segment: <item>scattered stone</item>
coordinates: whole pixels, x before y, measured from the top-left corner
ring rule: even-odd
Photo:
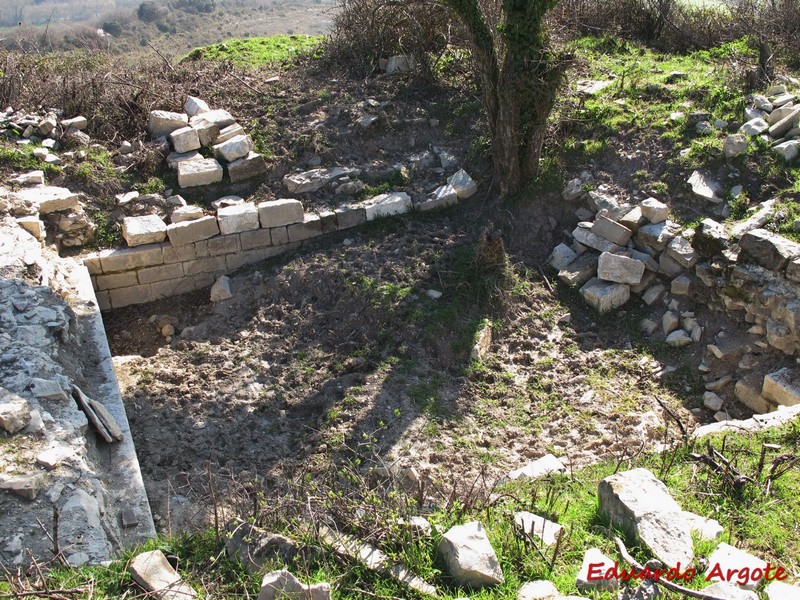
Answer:
[[[796,140],[790,140],[773,147],[772,151],[782,157],[785,162],[792,162],[800,153],[800,141]]]
[[[450,184],[439,187],[432,193],[426,201],[419,204],[418,208],[423,211],[431,210],[436,208],[453,205],[458,202],[458,196],[456,190]]]
[[[165,240],[167,233],[167,226],[158,215],[152,214],[143,216],[129,217],[125,217],[122,222],[122,234],[128,246],[132,247],[154,243],[159,243]]]
[[[643,211],[641,207],[636,206],[619,218],[619,223],[629,229],[635,234],[640,228],[648,223],[648,219],[643,216]]]
[[[220,137],[221,133],[219,126],[214,123],[202,119],[193,121],[190,127],[197,133],[198,141],[202,147],[208,147],[216,143],[221,143]],[[237,125],[241,131],[240,133],[244,133],[243,129]]]
[[[661,223],[667,220],[669,215],[669,207],[665,204],[654,198],[648,198],[639,203],[641,210],[642,216],[648,220],[652,224],[656,224]]]
[[[566,467],[558,458],[551,454],[546,455],[519,469],[512,471],[507,475],[510,480],[523,479],[537,480],[553,473],[566,473]]]
[[[680,275],[671,282],[671,293],[676,296],[685,296],[689,294],[690,289],[692,280],[689,276],[685,275]],[[691,332],[691,327],[687,329]]]
[[[523,585],[518,592],[517,596],[517,600],[555,600],[561,597],[559,592],[553,583],[547,580],[540,580],[538,581],[528,582]]]
[[[62,445],[58,445],[49,448],[36,455],[36,463],[44,467],[49,470],[55,469],[63,462],[74,455],[75,451],[70,447]]]
[[[369,199],[359,204],[358,206],[365,209],[367,221],[370,221],[380,217],[390,216],[404,213],[409,211],[412,206],[412,201],[410,196],[404,192],[396,192],[392,193],[384,193]]]
[[[740,131],[741,133],[752,136],[760,135],[769,129],[769,124],[762,118],[755,118],[749,121],[748,121],[741,126]]]
[[[605,214],[613,219],[617,219],[630,211],[633,207],[628,204],[619,202],[614,198],[597,190],[591,190],[588,195],[588,202],[590,207],[596,212]]]
[[[726,375],[718,379],[707,383],[706,382],[705,389],[709,391],[719,391],[729,384],[733,381],[732,375]]]
[[[100,403],[88,397],[82,392],[78,386],[73,385],[72,390],[72,395],[94,428],[107,443],[114,443],[122,441],[124,436],[116,420],[106,408]]]
[[[283,180],[284,185],[290,193],[309,193],[317,191],[335,179],[344,176],[358,176],[361,170],[337,167],[333,169],[321,168],[285,176]]]
[[[35,500],[41,490],[47,482],[47,477],[45,473],[37,473],[28,475],[14,476],[0,475],[0,489],[9,491],[21,497],[30,501]]]
[[[622,251],[622,247],[608,240],[593,233],[589,227],[584,227],[581,223],[572,232],[574,239],[583,245],[601,252],[606,252],[617,253]]]
[[[668,335],[673,332],[678,328],[679,324],[679,316],[675,313],[671,311],[667,311],[662,318],[662,329],[665,335]]]
[[[412,72],[415,68],[415,60],[413,56],[407,55],[396,55],[390,57],[387,60],[385,70],[387,74]]]
[[[606,556],[598,548],[589,548],[584,555],[582,564],[576,578],[576,586],[580,592],[588,592],[595,589],[616,590],[619,584],[618,579],[613,577],[605,578],[606,571],[616,568],[616,563]]]
[[[666,252],[669,256],[684,268],[691,268],[698,262],[699,256],[692,246],[691,241],[681,236],[675,236],[670,242],[667,247]]]
[[[761,578],[751,578],[745,583],[740,586],[747,590],[754,590],[761,584],[767,563],[760,559],[742,550],[721,542],[708,559],[710,570],[706,574],[707,581],[725,581],[738,584],[737,574],[741,569],[746,568],[750,574],[761,573]],[[728,577],[731,569],[734,576]]]
[[[129,566],[129,570],[133,579],[140,587],[160,600],[184,600],[197,597],[196,593],[178,574],[168,561],[162,551],[155,550],[142,553],[133,558]]]
[[[297,544],[288,538],[278,534],[270,533],[240,519],[236,518],[228,523],[225,528],[225,546],[228,557],[239,561],[247,573],[252,574],[262,572],[265,564],[270,560],[276,559],[287,562],[297,556],[300,550]]]
[[[663,251],[669,243],[680,232],[680,226],[668,220],[658,223],[651,224],[640,228],[636,235],[636,241],[640,244],[647,246],[658,252]]]
[[[584,185],[583,181],[579,178],[576,178],[569,181],[566,187],[562,193],[562,198],[567,201],[573,201],[579,198],[585,194]]]
[[[645,268],[645,264],[641,261],[621,255],[604,252],[599,256],[597,276],[601,279],[605,281],[635,285],[641,281]]]
[[[703,403],[705,407],[715,412],[720,411],[724,403],[722,398],[714,392],[708,392],[708,391],[703,394]]]
[[[453,527],[445,533],[439,546],[439,551],[442,555],[450,573],[456,584],[478,589],[487,586],[501,584],[505,581],[496,555],[489,541],[482,524],[478,522],[471,522]]]
[[[72,118],[68,119],[61,120],[60,124],[63,130],[65,135],[86,129],[88,126],[88,121],[85,117],[81,116],[77,116]]]
[[[30,185],[45,185],[44,171],[40,170],[35,170],[28,173],[20,175],[9,180],[10,182],[21,186]]]
[[[563,526],[548,520],[538,515],[525,511],[519,511],[514,514],[514,519],[515,523],[523,532],[526,536],[531,537],[535,536],[548,546],[554,545],[565,530]]]
[[[38,398],[46,400],[59,401],[66,401],[68,398],[61,386],[57,381],[38,378],[32,378],[30,385],[31,392]]]
[[[742,134],[734,134],[726,137],[726,138],[723,144],[723,150],[726,158],[731,159],[743,155],[747,153],[747,145],[748,147],[747,138]]]
[[[475,361],[482,361],[489,354],[492,341],[492,327],[490,323],[486,323],[477,333],[475,343],[470,354],[470,360]]]
[[[580,293],[584,300],[600,313],[603,314],[621,306],[627,302],[630,297],[630,287],[626,284],[603,281],[595,277],[591,279],[580,288]]]
[[[591,232],[596,235],[600,236],[620,246],[626,246],[632,235],[632,231],[626,227],[611,219],[603,215],[598,215],[591,228]]]
[[[700,199],[716,203],[723,203],[722,190],[718,183],[709,176],[699,171],[694,171],[687,182],[691,187],[694,194]]]
[[[682,513],[683,518],[687,520],[691,532],[696,533],[702,540],[713,541],[719,539],[724,530],[720,523],[714,519],[706,518],[684,510]]]
[[[233,138],[240,135],[244,135],[246,133],[242,126],[237,123],[234,123],[219,130],[219,135],[213,140],[213,144],[220,144]]]
[[[50,186],[42,186],[23,189],[13,194],[14,199],[21,204],[29,204],[33,206],[35,210],[41,214],[46,214],[59,211],[76,209],[80,206],[79,195],[72,192],[66,188]]]
[[[720,254],[729,246],[729,237],[721,224],[711,219],[704,219],[696,229],[690,245],[702,255],[709,258]]]
[[[257,600],[276,600],[292,598],[314,600],[330,600],[331,596],[330,584],[326,583],[310,584],[301,584],[298,579],[287,570],[280,570],[269,573],[263,576],[260,593]]]
[[[456,192],[458,199],[465,199],[470,197],[476,193],[478,189],[477,183],[462,169],[451,176],[447,178],[447,182]]]
[[[680,329],[671,333],[666,337],[665,341],[669,346],[676,347],[683,347],[691,344],[693,341],[689,334],[685,330]]]
[[[184,110],[190,118],[200,114],[210,111],[210,107],[206,102],[199,98],[191,96],[188,96],[184,104]]]
[[[599,513],[609,519],[612,528],[619,528],[638,539],[652,551],[656,558],[671,567],[681,564],[685,567],[691,563],[694,557],[692,540],[688,524],[680,515],[682,511],[670,494],[665,485],[646,469],[640,468],[614,474],[602,480],[598,488]]]
[[[656,284],[648,289],[642,296],[642,300],[649,306],[658,301],[663,297],[666,292],[666,287],[661,284]]]
[[[800,597],[800,586],[796,585],[792,585],[779,581],[772,581],[764,590],[767,600],[795,600]]]
[[[652,335],[658,328],[658,324],[650,319],[644,318],[640,323],[640,330],[647,335]]]
[[[736,585],[725,582],[717,582],[703,589],[701,592],[718,600],[758,600],[758,595],[757,593],[740,588]]]
[[[797,126],[798,120],[800,120],[800,106],[796,106],[792,112],[770,127],[769,128],[769,135],[774,139],[782,138],[787,132]]]
[[[13,435],[27,426],[31,420],[31,416],[28,403],[25,399],[0,386],[0,426],[8,433]]]
[[[233,295],[230,285],[230,279],[226,276],[222,276],[218,279],[217,279],[211,288],[210,293],[210,298],[211,302],[218,302],[230,299]]]
[[[570,247],[563,243],[562,243],[554,248],[548,259],[548,264],[555,269],[559,271],[566,268],[567,266],[577,258],[577,255]]]
[[[800,256],[800,245],[772,232],[762,229],[754,229],[744,234],[739,242],[740,247],[739,262],[750,261],[767,269],[777,271],[785,268],[790,260]]]
[[[193,125],[202,120],[206,121],[215,125],[221,130],[236,123],[235,119],[228,111],[221,109],[216,109],[200,113],[192,117],[188,122]]]

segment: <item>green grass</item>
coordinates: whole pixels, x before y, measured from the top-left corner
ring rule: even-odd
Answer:
[[[278,62],[286,61],[302,53],[309,53],[319,48],[324,38],[323,36],[299,35],[277,35],[266,37],[256,37],[244,39],[231,39],[212,45],[194,49],[181,60],[229,60],[238,65],[256,67]]]
[[[624,564],[605,528],[609,525],[598,512],[597,487],[600,480],[618,471],[645,466],[665,483],[682,508],[719,521],[725,529],[720,541],[739,546],[792,573],[800,567],[800,538],[795,530],[800,519],[800,472],[792,468],[772,482],[767,493],[766,476],[778,453],[797,454],[800,449],[800,420],[784,427],[755,434],[724,434],[694,444],[694,448],[685,448],[619,462],[614,460],[536,482],[511,482],[496,488],[490,502],[474,490],[454,496],[449,503],[420,510],[416,499],[399,488],[368,485],[359,459],[334,465],[328,475],[302,479],[298,506],[313,502],[318,516],[334,515],[339,526],[362,539],[370,539],[393,559],[405,563],[416,573],[438,587],[444,600],[467,596],[484,600],[513,599],[522,583],[540,578],[552,581],[562,594],[576,594],[575,577],[586,549],[595,547]],[[211,530],[193,535],[152,540],[140,550],[158,549],[179,557],[179,573],[196,589],[216,598],[256,597],[261,577],[246,574],[239,564],[226,558],[222,540]],[[505,584],[476,592],[454,586],[436,549],[443,533],[452,526],[474,520],[481,521],[495,550],[506,580]],[[325,551],[309,559],[268,559],[265,570],[287,568],[305,582],[331,581],[334,597],[344,600],[364,598],[363,589],[372,596],[409,597],[407,588],[391,579]],[[93,586],[94,597],[119,597],[133,587],[126,566],[132,551],[105,569],[96,566],[71,570],[55,569],[48,574],[49,589]],[[520,510],[534,512],[566,527],[558,548],[545,547],[519,535],[513,524],[513,513]],[[320,542],[289,513],[292,502],[274,503],[274,499],[264,512],[267,529],[316,546]],[[707,443],[725,456],[738,471],[752,478],[752,482],[737,486],[690,454],[707,452]],[[431,539],[415,536],[397,524],[397,519],[424,513],[435,529]],[[719,542],[695,540],[695,562],[706,560]],[[642,563],[651,557],[648,550],[622,534],[630,553]],[[764,443],[781,445],[781,450],[768,452],[760,475],[758,465]],[[707,587],[702,572],[684,586],[695,589]],[[607,591],[587,595],[596,600],[610,600],[615,596]],[[665,594],[665,600],[677,600],[677,595]],[[0,591],[9,592],[8,584],[0,584]],[[431,389],[420,390],[420,396],[428,396]]]

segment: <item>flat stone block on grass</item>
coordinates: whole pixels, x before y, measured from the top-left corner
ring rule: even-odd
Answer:
[[[224,173],[223,167],[214,159],[197,160],[183,161],[178,164],[178,183],[181,188],[193,187],[215,183],[222,181]]]
[[[207,239],[219,234],[219,228],[217,220],[214,216],[207,216],[196,220],[172,224],[167,227],[167,232],[170,242],[173,246],[180,246]]]
[[[615,590],[619,584],[618,579],[612,577],[608,579],[605,578],[606,571],[615,567],[615,562],[605,555],[598,548],[590,548],[585,552],[581,567],[576,577],[576,586],[580,592],[586,592],[595,589]]]
[[[514,520],[516,525],[529,537],[536,537],[547,546],[551,546],[556,543],[565,530],[563,526],[548,520],[538,515],[525,511],[519,511],[514,514]]]
[[[534,480],[542,478],[553,473],[562,473],[566,472],[566,468],[560,460],[552,454],[548,454],[540,458],[519,469],[510,472],[508,476],[511,480],[522,479],[530,479]]]
[[[128,246],[132,247],[162,242],[166,237],[167,226],[158,215],[143,215],[145,216],[127,217],[124,218],[122,224],[122,234]]]
[[[792,585],[779,581],[775,581],[766,586],[764,591],[767,600],[797,600],[800,596],[800,585]]]
[[[229,164],[227,167],[229,177],[232,183],[263,175],[267,172],[267,167],[261,155],[251,150],[247,155]]]
[[[217,212],[217,218],[221,235],[228,235],[258,229],[260,225],[259,220],[259,213],[254,203],[245,203],[232,206],[221,207]]]
[[[141,553],[131,561],[129,570],[134,581],[148,593],[161,600],[188,600],[197,596],[196,592],[187,584],[173,568],[161,550],[155,550],[150,552]]]
[[[627,302],[630,297],[630,287],[626,284],[603,281],[595,277],[591,279],[581,287],[580,293],[586,302],[602,314],[618,308]]]
[[[712,553],[708,560],[709,568],[706,574],[707,581],[725,581],[736,584],[747,590],[755,590],[761,583],[767,563],[763,560],[747,552],[724,543],[720,543],[716,550]],[[737,577],[740,569],[748,568],[750,574],[760,571],[761,577],[753,579],[751,578],[743,584]],[[736,570],[730,578],[729,570]]]
[[[408,212],[412,206],[412,201],[409,195],[404,192],[389,193],[381,194],[363,202],[358,206],[365,209],[367,220],[370,221],[380,217],[396,215]]]
[[[457,584],[477,589],[487,586],[501,584],[505,581],[496,555],[489,541],[484,528],[480,522],[472,522],[462,525],[454,526],[445,533],[439,546],[439,552],[443,556],[449,572]]]
[[[268,228],[284,226],[303,222],[305,217],[302,203],[294,199],[278,199],[280,200],[268,201],[259,203],[257,207],[261,227]]]

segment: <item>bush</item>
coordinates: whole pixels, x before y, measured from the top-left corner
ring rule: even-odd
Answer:
[[[166,10],[161,7],[152,0],[146,0],[140,4],[137,11],[137,16],[141,21],[149,23],[154,22],[162,18],[166,14]]]
[[[117,21],[106,21],[102,23],[101,27],[105,32],[114,37],[118,37],[122,35],[123,31],[122,24]]]
[[[340,9],[335,16],[332,28],[330,54],[358,66],[366,72],[372,72],[378,65],[378,61],[396,55],[412,55],[423,70],[430,70],[433,60],[456,38],[461,38],[461,28],[452,21],[450,12],[444,6],[424,3],[387,3],[382,0],[341,0]]]
[[[176,7],[186,12],[193,13],[212,13],[216,8],[216,0],[178,0]]]

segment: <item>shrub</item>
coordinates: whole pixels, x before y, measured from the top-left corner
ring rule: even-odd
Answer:
[[[137,10],[137,16],[141,21],[149,23],[159,20],[167,12],[152,0],[146,0],[140,4]]]
[[[118,37],[122,35],[123,31],[122,24],[117,21],[104,21],[101,26],[103,30],[110,35],[114,37]]]

